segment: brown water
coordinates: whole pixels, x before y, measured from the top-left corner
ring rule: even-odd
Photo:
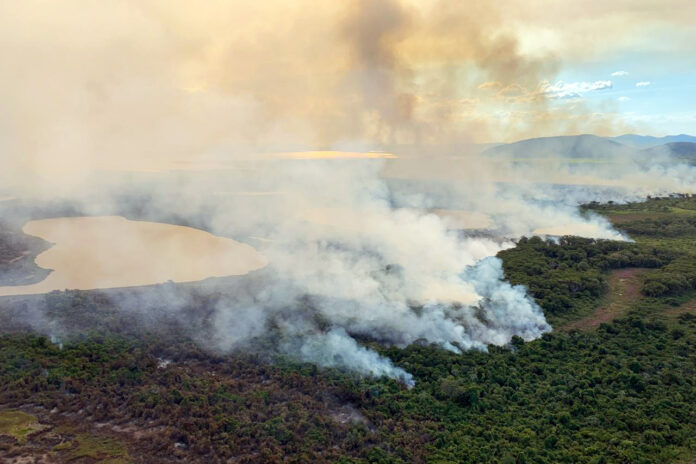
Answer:
[[[23,230],[26,234],[36,236],[54,244],[51,248],[38,255],[35,261],[39,267],[54,270],[42,281],[32,285],[0,287],[0,296],[45,293],[55,290],[72,289],[84,290],[148,285],[166,282],[191,282],[213,277],[240,275],[262,268],[267,264],[266,258],[252,247],[234,240],[217,236],[195,228],[142,221],[133,221],[117,216],[55,218],[27,222]]]

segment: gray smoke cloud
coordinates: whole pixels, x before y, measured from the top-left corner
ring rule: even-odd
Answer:
[[[324,333],[311,335],[303,334],[301,346],[285,346],[288,352],[299,352],[299,358],[308,362],[312,362],[324,367],[338,367],[343,368],[348,367],[358,372],[367,373],[376,377],[385,376],[399,380],[409,387],[415,386],[415,382],[412,375],[400,368],[393,365],[390,360],[358,344],[344,329],[339,327]]]

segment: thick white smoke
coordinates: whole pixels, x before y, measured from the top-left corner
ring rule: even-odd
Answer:
[[[302,343],[299,348],[286,346],[289,352],[299,351],[300,359],[326,367],[336,367],[343,368],[348,367],[358,372],[367,373],[374,376],[386,376],[401,381],[409,387],[416,385],[412,375],[400,368],[393,366],[390,360],[358,344],[344,329],[339,327],[324,333],[310,335],[306,334],[302,337]]]
[[[497,239],[465,236],[447,227],[446,221],[424,210],[396,208],[390,204],[389,190],[380,175],[381,161],[317,161],[282,166],[283,170],[275,172],[268,165],[263,174],[283,196],[265,195],[266,206],[257,212],[245,209],[243,218],[233,209],[221,209],[215,227],[233,230],[238,222],[247,223],[242,230],[256,238],[264,238],[255,244],[270,262],[261,279],[265,282],[243,300],[218,304],[213,343],[221,349],[244,346],[273,328],[286,341],[280,346],[291,355],[328,367],[343,366],[362,373],[386,375],[411,383],[410,377],[384,358],[358,344],[351,335],[403,346],[419,341],[437,344],[448,350],[485,349],[488,344],[507,344],[514,334],[530,341],[550,329],[539,307],[527,296],[523,288],[510,286],[504,279],[500,261],[492,256],[513,242]],[[278,215],[268,218],[268,211],[276,211]]]

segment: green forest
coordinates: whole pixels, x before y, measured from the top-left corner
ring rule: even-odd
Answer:
[[[139,329],[98,292],[55,292],[46,296],[48,326],[70,320],[75,330],[56,341],[16,322],[13,314],[31,311],[31,304],[15,299],[4,303],[0,318],[0,455],[10,458],[46,455],[58,462],[161,463],[167,462],[304,463],[693,463],[696,455],[696,198],[678,196],[625,204],[586,204],[582,214],[602,214],[635,241],[621,242],[564,237],[553,240],[522,238],[515,247],[499,253],[508,280],[526,286],[555,330],[529,343],[516,336],[509,345],[459,354],[419,343],[400,349],[370,340],[362,341],[414,375],[417,384],[411,390],[394,380],[363,377],[337,369],[322,369],[268,352],[211,353],[204,350],[177,324],[154,324]]]

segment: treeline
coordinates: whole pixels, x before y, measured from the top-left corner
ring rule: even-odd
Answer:
[[[21,223],[9,222],[0,217],[0,286],[7,285],[23,285],[39,281],[46,277],[49,271],[38,267],[34,262],[35,256],[49,247],[47,242],[39,238],[26,235],[21,231]]]
[[[154,340],[135,340],[121,337],[96,335],[65,343],[62,348],[40,335],[9,335],[0,337],[0,404],[14,406],[33,404],[68,415],[78,415],[88,423],[106,422],[135,425],[147,430],[161,430],[144,441],[132,441],[132,447],[139,450],[141,457],[137,462],[226,462],[233,457],[239,462],[282,462],[289,457],[295,462],[334,462],[342,456],[360,457],[362,445],[369,446],[362,438],[367,432],[364,426],[352,432],[353,424],[337,421],[341,405],[335,397],[339,390],[317,375],[305,375],[300,365],[292,370],[275,367],[265,360],[239,354],[222,358],[201,351],[193,344],[185,343],[164,349]]]
[[[693,256],[687,255],[676,259],[666,266],[646,276],[643,285],[642,291],[645,295],[654,297],[677,296],[696,290],[696,263]]]
[[[640,246],[656,248],[674,255],[670,262],[645,276],[642,292],[649,297],[678,297],[696,290],[696,197],[689,195],[676,195],[663,198],[651,198],[644,202],[621,205],[592,205],[591,209],[608,215],[623,230],[629,234]]]
[[[657,237],[665,237],[696,236],[696,215],[683,217],[679,216],[675,217],[669,217],[649,218],[623,223],[620,225],[621,229],[633,236],[638,235]]]
[[[671,212],[676,208],[696,211],[696,196],[689,194],[675,194],[664,197],[648,197],[645,201],[622,203],[616,203],[612,201],[606,203],[592,202],[582,206],[585,209],[589,209],[604,214],[634,212],[667,213]]]
[[[147,430],[146,440],[130,436],[130,454],[137,463],[202,462],[279,463],[283,462],[396,463],[554,463],[671,462],[691,456],[696,447],[696,354],[696,317],[685,314],[673,325],[633,315],[603,326],[594,333],[550,333],[529,344],[516,337],[509,347],[489,347],[488,352],[451,353],[438,347],[414,345],[406,348],[372,346],[415,375],[417,385],[410,390],[392,380],[357,377],[353,374],[285,360],[269,360],[246,354],[213,355],[185,341],[176,345],[147,336],[137,339],[115,335],[92,335],[64,341],[63,348],[41,336],[28,334],[0,335],[0,403],[6,407],[39,406],[38,411],[60,411],[57,415],[45,414],[44,420],[55,420],[63,414],[79,417],[84,424],[111,423],[134,431]]]
[[[616,227],[627,233],[636,243],[563,237],[556,241],[544,240],[537,237],[521,239],[515,248],[501,252],[499,256],[503,259],[506,276],[514,283],[526,285],[551,320],[585,309],[594,307],[605,291],[605,275],[608,270],[629,267],[638,267],[654,269],[644,275],[641,291],[646,296],[659,298],[680,297],[696,290],[696,198],[689,196],[674,196],[665,198],[652,198],[645,202],[620,205],[586,205],[586,207],[607,215],[616,222]]]
[[[596,306],[598,300],[606,290],[605,274],[607,270],[629,267],[659,268],[672,261],[673,256],[670,252],[656,248],[640,246],[634,243],[589,239],[567,236],[554,240],[543,240],[538,237],[520,239],[516,247],[502,251],[498,255],[503,261],[504,273],[511,283],[525,285],[529,291],[548,316],[562,316],[572,312]]]
[[[686,315],[675,329],[662,323],[633,316],[607,324],[594,333],[552,333],[528,344],[516,338],[509,348],[490,348],[488,353],[468,353],[463,356],[421,347],[410,347],[405,350],[389,349],[384,352],[415,373],[423,389],[418,395],[400,394],[406,401],[397,408],[390,406],[392,397],[375,401],[385,414],[396,409],[398,417],[407,416],[425,422],[441,417],[440,428],[433,427],[428,431],[434,435],[429,462],[506,463],[552,463],[675,462],[679,457],[693,456],[696,442],[690,431],[696,426],[696,409],[689,398],[696,398],[694,379],[694,316]]]

